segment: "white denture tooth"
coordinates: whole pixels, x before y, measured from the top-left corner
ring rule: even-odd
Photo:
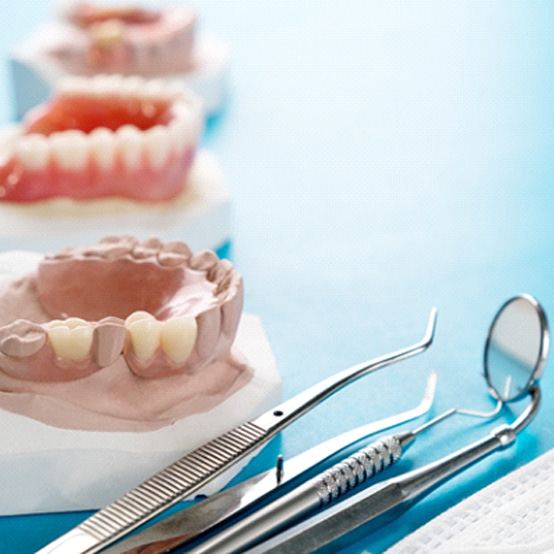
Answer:
[[[48,330],[48,334],[52,348],[56,356],[60,358],[75,361],[80,361],[84,359],[89,355],[92,344],[93,336],[93,328],[86,322],[78,318],[69,318],[68,320],[62,321],[55,320],[50,323]]]
[[[143,133],[136,127],[132,125],[124,125],[116,131],[116,137],[122,159],[125,166],[130,170],[134,170],[138,168],[142,157],[143,145]]]
[[[157,169],[161,168],[166,163],[170,153],[171,145],[171,140],[166,127],[159,125],[157,125],[145,132],[144,139],[146,150],[151,166]]]
[[[149,314],[146,314],[150,317],[143,317],[140,312],[136,312],[130,315],[125,322],[125,326],[130,336],[134,353],[137,358],[142,361],[146,361],[153,357],[160,345],[160,340],[162,329],[162,324]],[[133,318],[137,313],[140,317]]]
[[[90,133],[89,138],[91,153],[98,166],[103,170],[107,170],[111,169],[115,161],[116,147],[116,142],[115,133],[106,127],[96,128],[96,129]]]
[[[50,137],[53,157],[61,168],[70,171],[74,171],[83,169],[87,163],[89,158],[89,142],[87,136],[84,132],[77,130],[70,130],[58,133],[54,133]]]
[[[145,82],[142,92],[141,96],[145,98],[152,99],[163,99],[167,98],[166,88],[166,84],[163,80],[159,79],[152,79]]]
[[[131,76],[126,78],[121,81],[120,90],[121,94],[132,97],[139,97],[142,93],[145,86],[145,79],[138,76]]]
[[[189,132],[187,124],[184,120],[177,119],[172,121],[168,128],[169,132],[169,136],[174,149],[178,153],[184,150],[189,143]]]
[[[63,95],[79,95],[88,94],[90,88],[90,84],[88,79],[81,77],[73,76],[75,77],[68,77],[63,79],[57,87],[58,92]]]
[[[194,317],[181,316],[167,320],[163,325],[161,333],[161,341],[162,347],[167,356],[175,363],[182,363],[188,358],[194,346],[197,335],[197,325]]]
[[[149,313],[145,311],[136,311],[129,315],[126,319],[124,324],[126,328],[127,328],[134,323],[145,319],[150,320],[155,320],[154,316]]]
[[[20,162],[28,168],[32,170],[43,170],[50,160],[51,148],[50,141],[46,136],[38,134],[31,134],[21,138],[16,144],[16,155]]]
[[[100,74],[90,78],[90,93],[99,96],[104,96],[116,94],[121,88],[122,77],[118,75],[106,75]]]
[[[165,90],[166,88],[166,94],[175,100],[183,97],[187,94],[187,90],[183,83],[176,81],[171,81],[166,84]]]

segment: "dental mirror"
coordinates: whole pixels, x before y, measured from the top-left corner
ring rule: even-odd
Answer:
[[[546,315],[540,304],[531,296],[523,294],[512,298],[503,304],[497,313],[490,327],[485,347],[484,358],[485,375],[491,394],[496,398],[506,402],[519,399],[525,395],[529,389],[542,375],[548,353],[549,335]]]

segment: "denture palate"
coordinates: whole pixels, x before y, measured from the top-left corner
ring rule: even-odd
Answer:
[[[78,45],[72,44],[58,46],[50,52],[74,74],[84,74],[90,69],[110,73],[147,75],[158,75],[166,73],[177,73],[190,70],[193,64],[193,49],[195,37],[196,15],[193,10],[185,6],[171,6],[161,9],[146,9],[136,6],[103,6],[77,1],[65,15],[65,19],[73,26],[71,30],[78,30]]]
[[[242,278],[227,260],[220,260],[213,252],[205,251],[193,254],[186,244],[177,241],[164,244],[155,237],[141,242],[130,236],[117,237],[109,236],[91,248],[68,249],[44,259],[37,269],[36,290],[41,309],[52,319],[41,323],[24,320],[17,320],[0,328],[0,368],[9,375],[23,380],[56,381],[75,380],[110,366],[123,357],[131,372],[143,378],[156,378],[187,373],[194,374],[212,362],[227,358],[238,327],[243,301]]]
[[[75,77],[64,80],[51,100],[28,113],[19,129],[3,145],[0,161],[0,201],[19,202],[33,202],[60,196],[82,200],[106,197],[123,197],[143,202],[171,201],[183,191],[203,125],[202,111],[199,100],[179,86],[133,77],[99,75],[93,78]]]

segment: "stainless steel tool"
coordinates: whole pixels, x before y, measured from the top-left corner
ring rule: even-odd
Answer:
[[[240,552],[271,534],[314,511],[327,506],[398,461],[421,433],[456,414],[468,415],[483,418],[494,418],[500,411],[503,404],[503,400],[498,400],[496,408],[490,412],[484,413],[456,408],[447,411],[412,431],[405,431],[383,438],[367,446],[265,506],[226,527],[189,550],[190,554],[214,554]]]
[[[239,514],[255,502],[271,494],[313,468],[314,463],[320,464],[363,439],[421,416],[428,412],[433,402],[436,385],[436,374],[433,370],[429,375],[422,400],[418,406],[407,411],[364,425],[323,442],[286,461],[279,457],[275,467],[213,495],[130,536],[103,550],[101,554],[164,554],[187,544],[200,534],[209,530],[231,517]]]
[[[315,552],[336,552],[353,540],[357,540],[389,522],[426,494],[448,479],[477,461],[496,451],[507,447],[515,442],[517,435],[531,422],[539,407],[541,398],[540,391],[536,383],[545,366],[549,345],[548,327],[545,314],[538,302],[528,295],[519,295],[505,303],[497,314],[490,329],[485,349],[485,374],[492,394],[503,402],[509,402],[528,394],[531,400],[524,412],[511,424],[501,426],[484,438],[433,463],[388,480],[355,494],[350,498],[299,523],[246,551],[249,554],[305,554]],[[510,386],[502,393],[498,392],[505,389],[506,383]]]
[[[69,532],[40,550],[37,554],[94,554],[188,496],[267,442],[285,427],[334,393],[355,380],[390,364],[415,355],[427,349],[433,341],[436,319],[436,310],[432,309],[426,333],[422,341],[404,349],[354,366],[324,380],[262,415],[227,432],[173,463],[86,520]]]

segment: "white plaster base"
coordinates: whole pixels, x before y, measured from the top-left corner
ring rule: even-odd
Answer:
[[[0,410],[0,473],[3,477],[0,499],[0,515],[96,509],[103,507],[169,464],[213,438],[245,421],[253,418],[279,403],[281,398],[281,381],[270,347],[259,319],[251,315],[243,315],[235,344],[236,349],[243,354],[254,371],[253,380],[217,407],[206,413],[193,415],[157,431],[133,433],[109,432],[86,432],[55,428],[26,417]],[[251,456],[200,490],[198,494],[210,494],[220,489],[244,467]]]
[[[12,78],[14,98],[15,116],[19,120],[33,107],[48,100],[56,83],[61,79],[70,75],[57,61],[45,54],[46,49],[61,35],[63,36],[65,27],[58,22],[49,22],[39,28],[22,43],[14,48],[10,54],[8,61]],[[192,89],[203,101],[206,115],[214,115],[222,108],[227,88],[230,55],[228,46],[217,38],[201,34],[197,39],[194,49],[195,69],[185,73],[154,76],[169,81],[178,81]]]
[[[182,239],[195,251],[220,248],[231,239],[231,198],[218,162],[212,152],[199,151],[188,179],[188,185],[183,194],[170,202],[154,203],[143,203],[122,199],[107,199],[84,201],[77,201],[65,198],[48,200],[34,203],[0,203],[0,250],[27,250],[45,253],[56,252],[67,246],[80,246],[95,243],[108,234],[131,234],[143,239],[154,235],[165,241]]]

